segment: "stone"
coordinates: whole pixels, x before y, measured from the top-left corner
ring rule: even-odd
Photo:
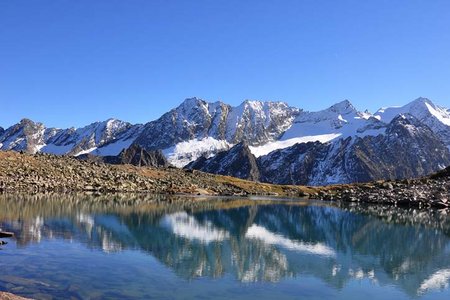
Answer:
[[[0,292],[0,300],[31,300],[31,298],[27,298],[21,297],[11,293],[5,292]]]

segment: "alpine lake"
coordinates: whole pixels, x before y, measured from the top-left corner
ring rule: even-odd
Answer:
[[[449,210],[419,209],[294,200],[278,200],[259,198],[210,198],[179,196],[139,195],[42,195],[0,194],[0,229],[15,233],[0,250],[0,290],[35,299],[301,299],[450,299],[450,214]]]

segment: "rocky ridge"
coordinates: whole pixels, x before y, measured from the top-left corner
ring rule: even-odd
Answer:
[[[258,157],[254,164],[247,163],[255,159],[251,152],[246,156],[234,156],[235,148],[224,151],[209,159],[201,159],[187,166],[187,168],[197,169],[205,172],[230,175],[245,179],[257,180],[274,184],[315,185],[363,182],[386,179],[392,180],[425,176],[437,171],[450,164],[450,154],[447,147],[430,128],[410,114],[396,116],[385,128],[385,133],[376,136],[350,137],[332,142],[324,143],[317,142],[299,143],[287,148],[276,150],[266,155]],[[250,172],[255,176],[249,177]],[[238,165],[240,170],[235,170]]]
[[[101,192],[128,192],[172,194],[180,193],[191,194],[222,195],[271,194],[270,188],[263,185],[256,187],[252,185],[245,187],[246,182],[221,176],[217,176],[197,171],[186,171],[171,167],[164,168],[144,167],[138,167],[130,165],[111,165],[100,162],[79,160],[70,156],[60,156],[40,153],[32,155],[24,153],[9,151],[0,151],[0,191],[7,192],[14,192],[25,191],[33,193],[46,192],[74,192],[78,191]],[[293,188],[283,187],[285,191],[293,190],[282,194],[296,194]]]
[[[206,137],[211,137],[217,140],[224,140],[231,143],[238,143],[244,141],[252,145],[264,144],[269,141],[278,139],[283,132],[290,127],[294,119],[301,110],[289,106],[282,102],[267,102],[247,100],[237,107],[233,107],[222,102],[207,102],[198,98],[188,98],[181,105],[165,114],[158,119],[145,124],[141,133],[136,139],[135,143],[149,150],[165,149],[181,142],[196,139],[202,139]]]
[[[223,151],[210,158],[202,157],[191,163],[186,166],[185,169],[196,170],[200,170],[204,172],[217,174],[231,176],[243,179],[258,181],[260,177],[259,169],[256,158],[251,152],[247,143],[243,142],[233,147],[228,151]]]
[[[91,162],[104,163],[118,165],[122,164],[127,164],[140,167],[147,167],[164,168],[169,167],[170,164],[160,150],[148,151],[144,149],[137,145],[133,144],[128,148],[121,151],[118,155],[114,156],[97,156],[89,154],[85,154],[77,156],[77,159]]]
[[[96,155],[116,155],[124,148],[128,148],[140,132],[142,125],[139,124],[135,125],[115,119],[111,119],[101,122],[96,122],[81,128],[70,128],[66,129],[52,128],[47,128],[44,124],[27,119],[22,119],[20,122],[8,128],[2,132],[0,130],[0,150],[8,150],[23,151],[29,153],[35,153],[40,152],[44,153],[78,155],[86,153],[90,153]]]
[[[429,177],[391,181],[377,181],[368,183],[336,185],[321,187],[282,185],[277,185],[253,182],[227,176],[213,175],[197,171],[166,168],[137,167],[129,165],[111,165],[94,162],[80,161],[72,157],[43,154],[32,155],[0,151],[0,191],[7,192],[17,192],[24,191],[33,193],[46,192],[73,192],[77,191],[100,192],[132,192],[162,194],[175,194],[180,193],[198,195],[233,195],[237,196],[254,195],[262,195],[348,202],[371,203],[369,204],[421,207],[433,207],[448,208],[450,204],[450,167]]]
[[[280,184],[294,184],[315,185],[362,182],[378,180],[413,178],[428,175],[450,165],[450,154],[447,147],[430,128],[410,114],[396,116],[385,128],[385,133],[374,136],[350,137],[327,143],[317,143],[298,144],[288,148],[274,151],[266,156],[258,158],[262,176],[262,181]]]
[[[429,99],[421,98],[401,107],[382,108],[375,114],[358,111],[347,99],[318,112],[307,112],[280,102],[246,101],[235,107],[219,102],[209,102],[196,98],[190,98],[155,121],[135,125],[114,119],[93,123],[85,127],[64,129],[48,128],[43,124],[26,119],[0,132],[0,150],[23,151],[29,153],[47,153],[77,156],[94,155],[104,157],[88,160],[140,165],[167,166],[161,154],[175,167],[183,167],[201,157],[200,170],[278,184],[322,185],[389,179],[409,178],[428,175],[450,164],[450,111],[432,103]],[[236,156],[222,154],[242,142],[248,144],[251,154],[241,162],[254,161],[252,155],[257,158],[256,163],[242,163],[241,170],[237,170]],[[132,156],[126,157],[121,151],[133,145],[143,148],[149,153],[138,153],[131,148]],[[202,165],[208,159],[208,167]]]

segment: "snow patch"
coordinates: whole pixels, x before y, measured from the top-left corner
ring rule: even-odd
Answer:
[[[221,151],[227,150],[231,148],[233,145],[224,140],[218,140],[211,137],[207,137],[202,139],[195,139],[187,141],[181,142],[172,147],[163,150],[163,153],[169,162],[173,165],[177,167],[181,168],[185,166],[189,163],[196,160],[202,156],[209,158]]]
[[[384,133],[385,124],[380,121],[368,112],[359,112],[353,107],[349,101],[344,101],[334,105],[327,109],[316,112],[303,112],[295,119],[293,124],[283,135],[281,140],[289,140],[295,138],[305,137],[324,136],[338,135],[342,138],[353,136],[357,136],[376,135]]]
[[[76,156],[82,155],[84,154],[88,154],[92,152],[97,149],[97,147],[93,147],[85,150],[83,150],[73,155]]]
[[[426,106],[431,114],[435,117],[442,123],[448,126],[450,126],[450,116],[446,110],[445,112],[445,109],[433,106],[428,103],[425,103]]]
[[[341,133],[333,133],[329,134],[310,136],[306,136],[284,140],[274,141],[275,142],[270,142],[261,146],[257,146],[255,147],[251,146],[249,147],[252,153],[257,157],[261,156],[266,155],[271,152],[280,149],[284,149],[292,146],[299,143],[316,142],[326,143],[341,136]]]
[[[130,139],[123,140],[119,140],[105,145],[94,150],[92,154],[98,155],[101,156],[114,156],[118,155],[121,151],[130,147],[134,140],[134,138],[128,138]]]
[[[429,100],[424,98],[420,98],[403,106],[397,106],[381,108],[375,113],[375,117],[387,123],[393,120],[397,116],[403,114],[410,114],[412,115],[431,127],[433,127],[431,122],[429,120],[430,118],[434,118],[441,123],[447,126],[450,126],[450,112],[446,109],[438,106],[434,104]]]
[[[346,123],[349,122],[343,118],[341,114],[338,115],[338,120],[342,121]]]

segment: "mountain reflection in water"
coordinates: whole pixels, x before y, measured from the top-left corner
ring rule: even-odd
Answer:
[[[421,211],[412,209],[342,206],[320,203],[254,201],[250,200],[190,199],[169,199],[153,196],[148,198],[124,196],[101,197],[83,196],[38,196],[0,195],[0,229],[16,232],[17,251],[45,241],[60,240],[80,243],[90,250],[117,253],[127,250],[146,252],[183,279],[232,277],[241,282],[269,282],[276,283],[305,276],[312,276],[339,290],[354,280],[367,280],[379,286],[394,286],[412,297],[423,295],[430,291],[442,289],[447,293],[450,277],[450,222],[447,211]],[[13,252],[14,245],[8,245],[6,249]]]

